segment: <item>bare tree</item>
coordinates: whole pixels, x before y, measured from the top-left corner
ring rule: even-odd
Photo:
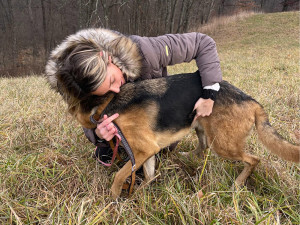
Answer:
[[[212,10],[214,9],[215,5],[215,0],[211,0],[209,4],[208,4],[206,16],[205,23],[209,23],[208,22],[211,16]]]
[[[298,5],[298,10],[299,8],[299,0],[285,0],[280,3],[282,6],[282,12],[288,11],[288,8],[291,7],[295,7],[293,6]]]
[[[44,50],[44,54],[45,60],[48,54],[48,34],[46,19],[45,2],[45,0],[41,0],[42,17],[43,31],[43,42]]]
[[[178,2],[177,0],[173,0],[173,4],[170,6],[172,7],[171,10],[170,27],[169,32],[172,33],[174,32],[175,19],[175,15],[177,3]]]
[[[180,13],[179,25],[177,29],[177,32],[185,32],[187,29],[189,24],[190,18],[190,14],[194,0],[184,0],[186,1],[182,1],[182,11]]]
[[[33,60],[33,64],[36,65],[36,60],[38,53],[37,42],[37,38],[36,36],[38,32],[37,30],[37,26],[36,22],[38,22],[34,19],[32,9],[32,2],[31,0],[27,0],[26,2],[28,9],[28,14],[31,27],[31,42],[32,50]]]
[[[5,0],[1,0],[0,2],[2,7],[4,11],[5,17],[6,17],[7,29],[5,28],[6,31],[8,31],[4,33],[7,39],[6,40],[7,45],[8,43],[8,48],[6,52],[8,52],[8,61],[11,62],[12,66],[15,67],[16,61],[14,56],[15,56],[17,51],[17,47],[16,42],[17,44],[15,29],[15,19],[13,10],[12,1],[10,0],[6,0],[6,4],[5,5]],[[5,62],[4,66],[6,64]]]

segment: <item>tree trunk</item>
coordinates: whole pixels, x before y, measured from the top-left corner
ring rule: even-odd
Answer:
[[[174,28],[175,20],[176,6],[178,1],[176,0],[174,0],[174,3],[172,7],[172,12],[170,22],[170,33],[173,33],[175,29]]]
[[[46,22],[46,17],[45,6],[44,1],[46,0],[41,0],[42,16],[43,33],[43,41],[44,51],[44,55],[45,59],[47,58],[49,50],[48,47],[48,34]]]
[[[10,42],[11,50],[11,55],[10,60],[12,63],[13,67],[15,67],[15,58],[17,54],[17,48],[16,43],[17,43],[15,31],[15,19],[14,17],[12,4],[11,0],[7,0],[8,7],[8,11],[7,16],[8,24],[10,32],[10,39],[8,41]]]
[[[172,7],[171,9],[171,0],[166,0],[166,4],[165,2],[166,6],[164,22],[165,20],[165,22],[164,26],[165,24],[165,29],[164,29],[166,33],[169,33],[170,25],[169,26],[171,14]]]
[[[206,16],[205,23],[208,23],[211,15],[211,13],[214,7],[215,1],[216,0],[211,0],[210,4],[209,5],[208,11]]]
[[[182,1],[182,10],[180,12],[179,22],[178,24],[180,25],[178,25],[176,33],[180,33],[182,30],[183,25],[184,21],[184,19],[186,11],[186,1]]]
[[[28,14],[30,22],[31,28],[31,38],[32,48],[33,60],[33,64],[36,65],[36,61],[38,53],[37,42],[37,40],[36,35],[38,34],[37,27],[37,26],[33,17],[32,8],[32,4],[31,6],[32,1],[31,0],[27,0]]]
[[[282,12],[284,12],[288,11],[289,1],[291,0],[283,0],[285,1],[281,2],[282,6]]]

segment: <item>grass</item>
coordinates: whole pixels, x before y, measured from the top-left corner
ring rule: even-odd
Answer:
[[[180,143],[176,152],[164,152],[157,156],[158,167],[156,180],[147,186],[137,186],[132,197],[112,201],[109,194],[109,189],[115,173],[119,169],[117,164],[110,168],[101,167],[92,157],[93,147],[84,137],[81,127],[65,113],[66,106],[59,96],[51,91],[41,76],[32,76],[27,78],[4,78],[0,79],[0,170],[0,224],[300,224],[299,165],[286,162],[270,154],[258,141],[255,132],[249,137],[246,150],[262,157],[261,162],[249,179],[245,187],[238,191],[230,191],[231,184],[244,167],[241,163],[224,160],[208,151],[205,159],[189,161],[179,155],[177,151],[189,151],[197,145],[195,134],[191,133]],[[271,123],[286,139],[293,141],[299,130],[299,92],[300,76],[299,71],[298,12],[270,14],[257,14],[231,21],[225,26],[215,26],[209,33],[217,43],[224,78],[254,97],[263,105],[269,114]],[[169,69],[170,73],[189,72],[196,70],[195,63],[174,66]],[[204,194],[201,198],[200,191]]]

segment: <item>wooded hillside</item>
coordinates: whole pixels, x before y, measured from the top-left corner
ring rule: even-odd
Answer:
[[[135,34],[145,36],[152,36],[167,33],[179,33],[193,31],[198,28],[203,24],[208,23],[212,18],[226,15],[230,15],[249,10],[268,12],[275,12],[299,9],[299,0],[25,0],[21,1],[17,0],[0,0],[0,27],[1,31],[0,40],[0,76],[11,76],[24,75],[31,72],[40,73],[43,71],[44,65],[50,51],[63,39],[68,35],[77,31],[77,30],[89,27],[103,27],[117,30],[126,34]]]

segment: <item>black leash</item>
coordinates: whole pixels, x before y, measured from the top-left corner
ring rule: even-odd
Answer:
[[[136,168],[135,159],[131,148],[122,132],[118,126],[114,123],[113,124],[116,128],[118,133],[121,138],[121,141],[126,152],[130,158],[132,165],[132,173],[134,172]]]

